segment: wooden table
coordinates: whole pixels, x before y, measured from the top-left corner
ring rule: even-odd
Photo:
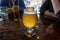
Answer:
[[[4,22],[0,22],[0,40],[60,40],[60,34],[54,34],[56,33],[52,34],[54,33],[50,34],[46,34],[46,33],[43,29],[43,28],[42,24],[38,24],[39,27],[37,27],[37,34],[34,36],[30,38],[24,35],[24,29],[22,25],[22,24],[17,21],[6,21]]]

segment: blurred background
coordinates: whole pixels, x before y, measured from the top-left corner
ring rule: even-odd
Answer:
[[[23,0],[25,4],[26,7],[29,6],[29,4],[32,6],[34,6],[36,11],[36,10],[39,18],[39,14],[40,14],[39,10],[41,6],[44,3],[45,0]],[[6,12],[6,7],[4,6],[2,7],[0,6],[0,21],[5,21],[5,20],[8,20],[8,13]],[[0,5],[1,5],[1,0],[0,0]],[[30,2],[30,3],[29,2]],[[29,4],[28,3],[29,3]]]

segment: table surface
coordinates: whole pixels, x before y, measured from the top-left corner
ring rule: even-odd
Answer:
[[[31,37],[30,38],[24,35],[24,29],[21,23],[17,21],[5,21],[3,22],[4,21],[0,22],[0,40],[60,40],[60,34],[54,34],[56,33],[48,34],[44,31],[43,30],[43,25],[42,24],[38,24],[39,27],[37,27],[37,32],[35,36]]]

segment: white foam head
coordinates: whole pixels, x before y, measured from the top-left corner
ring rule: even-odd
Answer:
[[[25,9],[24,10],[24,14],[37,14],[36,11],[29,11]]]

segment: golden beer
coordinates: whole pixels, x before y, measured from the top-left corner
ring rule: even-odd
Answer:
[[[26,27],[30,29],[36,26],[38,19],[37,14],[23,14],[22,21],[25,27]]]
[[[28,37],[31,37],[35,35],[36,33],[36,28],[38,20],[38,17],[36,11],[35,12],[34,7],[26,7],[28,8],[24,9],[24,13],[22,17],[22,22],[25,28],[26,28],[24,32],[26,33],[24,34]]]
[[[18,17],[19,9],[18,11],[18,6],[12,6],[12,10],[14,14],[14,19],[17,19]]]
[[[18,6],[12,6],[13,13],[17,12],[18,14]]]

